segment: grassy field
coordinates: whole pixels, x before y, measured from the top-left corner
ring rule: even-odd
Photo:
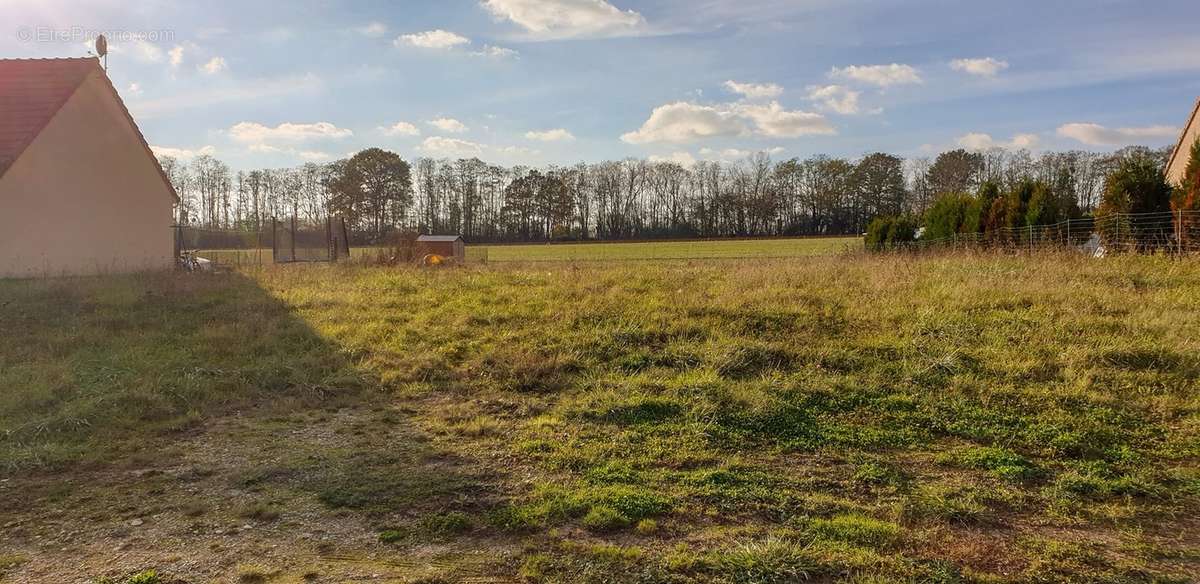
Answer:
[[[637,242],[492,245],[471,245],[467,247],[468,259],[501,262],[539,261],[617,261],[667,259],[785,258],[835,254],[850,250],[862,250],[862,239],[855,237],[833,237],[829,238],[801,238],[779,239]],[[233,265],[250,265],[272,263],[272,250],[202,250],[199,255],[222,264]],[[374,257],[386,251],[381,248],[360,248],[352,248],[352,256],[356,258]]]
[[[502,262],[527,261],[581,261],[669,259],[785,258],[835,254],[849,250],[861,250],[862,238],[845,238],[814,238],[645,242],[496,245],[472,246],[486,249],[487,261]]]
[[[517,263],[434,270],[318,265],[276,266],[234,273],[0,282],[0,330],[22,332],[0,336],[0,527],[0,580],[139,582],[269,581],[782,583],[787,582],[1193,582],[1200,559],[1200,264],[1151,257],[839,256],[750,262]]]

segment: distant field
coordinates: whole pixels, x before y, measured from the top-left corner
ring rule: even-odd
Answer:
[[[1157,257],[860,254],[759,261],[524,263],[505,260],[458,269],[314,265],[219,272],[0,282],[0,329],[21,334],[0,335],[0,570],[1,582],[523,582],[553,584],[1031,583],[1183,584],[1200,572],[1200,262]],[[581,247],[631,257],[651,243]],[[571,246],[526,246],[496,251],[526,254]],[[789,243],[772,241],[715,243],[718,248]],[[790,249],[818,249],[829,241],[803,240]],[[128,577],[153,568],[162,578]]]
[[[773,239],[637,242],[528,244],[498,245],[468,245],[467,252],[469,259],[486,259],[493,262],[549,261],[607,261],[673,259],[709,259],[806,257],[837,254],[844,251],[861,249],[863,239],[856,237],[830,237],[826,238],[795,238]],[[272,250],[205,250],[200,252],[201,256],[227,265],[272,263]],[[358,247],[351,250],[352,256],[360,257],[378,254],[382,248]]]
[[[770,258],[803,257],[835,254],[850,249],[861,249],[861,237],[842,238],[805,238],[783,239],[731,240],[594,243],[530,244],[512,245],[488,245],[476,246],[486,249],[488,261],[499,262],[526,261],[565,261],[675,259]]]

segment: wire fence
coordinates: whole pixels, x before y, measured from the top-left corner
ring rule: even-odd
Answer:
[[[331,262],[349,258],[348,237],[344,222],[332,218],[317,222],[304,222],[295,218],[279,219],[272,218],[260,227],[249,226],[236,229],[219,229],[180,225],[173,226],[176,257],[200,260],[204,263],[225,266],[259,265],[271,263],[315,262]]]
[[[1005,249],[1015,251],[1032,251],[1048,249],[1074,249],[1094,255],[1103,255],[1115,253],[1154,253],[1159,252],[1189,254],[1200,252],[1200,211],[1167,211],[1151,213],[1120,213],[1066,220],[1051,224],[1010,227],[971,233],[957,233],[947,237],[920,240],[903,246],[921,249]]]
[[[335,218],[314,222],[290,218],[265,220],[261,227],[248,226],[244,228],[223,229],[181,225],[173,225],[176,257],[190,270],[200,266],[236,267],[286,263],[356,261],[368,263],[399,264],[416,261],[413,245],[416,234],[400,233],[374,244],[351,247],[352,235],[343,219]],[[467,246],[461,257],[451,254],[445,261],[463,263],[486,263],[488,259],[488,246]]]

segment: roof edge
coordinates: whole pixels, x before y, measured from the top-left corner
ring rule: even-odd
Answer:
[[[78,92],[93,72],[88,72],[81,77],[79,83],[53,108],[53,112],[42,125],[36,128],[23,138],[16,151],[16,155],[5,164],[0,161],[0,178],[1,180],[23,155],[37,138],[59,114],[63,108]],[[99,59],[94,57],[80,57],[74,58],[13,59],[21,61],[92,61],[96,69],[101,70]]]
[[[1198,98],[1194,106],[1191,114],[1188,120],[1183,127],[1175,147],[1166,162],[1165,170],[1169,170],[1175,161],[1180,152],[1185,148],[1184,142],[1189,130],[1195,122],[1200,109],[1200,98]],[[1190,146],[1186,147],[1190,150]]]
[[[162,167],[157,157],[153,152],[135,120],[104,69],[98,66],[96,71],[89,73],[88,78],[98,73],[105,86],[109,89],[114,99],[119,106],[133,130],[145,152],[153,162],[154,166],[167,189],[173,198],[175,203],[180,203],[181,199]]]

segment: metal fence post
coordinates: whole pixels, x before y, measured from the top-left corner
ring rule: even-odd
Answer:
[[[345,250],[347,253],[347,259],[351,258],[349,232],[346,224],[345,217],[341,217],[340,219],[343,241],[345,245]]]
[[[1184,248],[1183,243],[1184,234],[1183,211],[1184,210],[1180,209],[1177,212],[1178,218],[1176,226],[1176,234],[1178,254],[1182,257]]]
[[[337,262],[336,243],[333,238],[332,217],[327,216],[326,227],[326,237],[328,260],[332,262]]]

